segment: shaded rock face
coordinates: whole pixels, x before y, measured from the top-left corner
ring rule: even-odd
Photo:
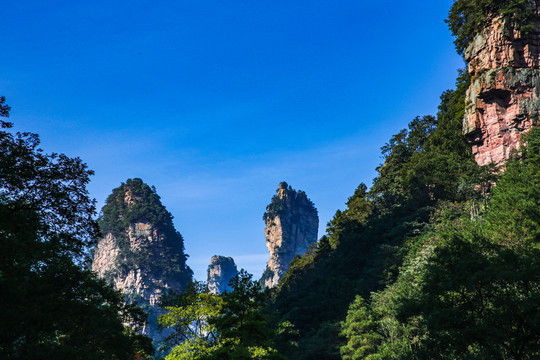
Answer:
[[[469,71],[472,75],[472,81],[466,95],[466,106],[463,131],[472,146],[473,153],[479,165],[496,164],[501,166],[509,157],[512,150],[518,148],[522,134],[538,123],[540,112],[540,16],[535,16],[534,21],[534,30],[525,35],[515,30],[507,23],[499,18],[493,20],[490,27],[478,34],[463,55],[469,66]]]
[[[217,256],[213,256],[209,265],[207,273],[207,285],[210,293],[218,295],[224,292],[232,290],[228,284],[230,280],[238,274],[238,270],[234,261],[232,257]]]
[[[158,305],[161,295],[170,290],[183,291],[187,283],[192,277],[192,271],[185,265],[186,257],[183,251],[183,240],[180,234],[174,229],[171,216],[161,203],[156,193],[139,179],[131,179],[114,190],[107,200],[100,225],[104,236],[96,245],[91,269],[124,293],[128,302],[135,303],[149,313],[148,323],[143,329],[142,333],[151,337],[158,342],[164,339],[167,333],[158,331],[156,321],[161,312]]]
[[[295,255],[302,255],[309,250],[310,245],[317,241],[319,220],[316,208],[303,191],[295,191],[284,181],[279,186],[277,192],[263,217],[266,225],[265,232],[267,249],[270,253],[270,258],[267,263],[267,267],[261,280],[266,287],[275,287],[288,269]]]

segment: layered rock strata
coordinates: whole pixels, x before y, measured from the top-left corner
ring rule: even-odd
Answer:
[[[237,267],[232,257],[217,256],[213,256],[209,265],[207,273],[207,285],[210,293],[217,295],[232,290],[229,284],[230,280],[238,274]]]
[[[263,218],[266,225],[265,232],[267,249],[270,253],[270,258],[267,263],[267,267],[261,279],[265,286],[270,288],[276,286],[288,269],[293,258],[297,255],[302,255],[309,250],[311,244],[317,242],[319,220],[317,210],[303,191],[295,191],[285,182],[281,182],[276,194],[267,208]]]
[[[500,166],[508,159],[512,151],[519,147],[521,135],[537,124],[540,114],[540,19],[537,8],[534,20],[534,29],[526,34],[520,32],[507,22],[499,18],[492,20],[491,25],[476,37],[465,51],[464,56],[472,76],[471,84],[466,95],[466,106],[463,131],[472,146],[473,153],[479,165],[495,164]]]
[[[160,342],[168,333],[157,330],[157,318],[162,313],[158,305],[161,296],[168,291],[183,291],[192,276],[192,272],[186,264],[186,256],[183,251],[183,238],[173,227],[172,217],[159,200],[159,196],[139,179],[131,179],[114,190],[107,200],[100,225],[104,236],[96,245],[91,269],[125,294],[127,301],[138,305],[150,315],[147,324],[141,332]]]

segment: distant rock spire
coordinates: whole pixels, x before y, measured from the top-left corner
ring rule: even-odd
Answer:
[[[267,207],[266,212],[263,217],[266,225],[265,231],[266,243],[270,256],[264,273],[260,281],[267,287],[275,287],[288,269],[293,258],[297,255],[303,255],[309,248],[311,244],[317,241],[319,220],[316,208],[303,191],[296,191],[285,182],[281,182],[277,190],[277,194],[273,197],[271,202]]]
[[[209,291],[213,294],[218,295],[224,292],[232,290],[229,285],[229,281],[238,274],[237,267],[232,257],[217,256],[213,256],[209,265],[207,273],[207,283]]]

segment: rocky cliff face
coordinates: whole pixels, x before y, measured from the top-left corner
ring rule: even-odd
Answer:
[[[193,272],[186,265],[186,256],[183,251],[183,238],[173,227],[171,215],[161,203],[155,191],[138,179],[131,179],[113,191],[103,209],[103,214],[100,224],[104,236],[95,247],[92,268],[99,276],[114,284],[116,288],[125,293],[128,302],[135,303],[149,313],[148,323],[142,332],[160,342],[167,334],[158,332],[156,321],[161,312],[157,305],[161,295],[169,290],[183,291]]]
[[[227,291],[232,291],[228,284],[230,280],[238,274],[237,268],[233,258],[229,257],[219,256],[213,256],[209,265],[207,275],[207,283],[210,293],[217,295]]]
[[[283,181],[279,186],[277,193],[273,198],[264,215],[265,225],[266,244],[270,255],[266,270],[261,280],[266,287],[275,287],[288,269],[291,261],[297,255],[303,255],[309,248],[311,244],[317,241],[319,219],[316,208],[303,191],[295,191]]]
[[[481,33],[477,35],[464,54],[465,59],[469,65],[469,71],[472,76],[472,82],[466,96],[466,110],[464,122],[464,133],[471,144],[477,162],[481,165],[486,165],[492,162],[500,165],[508,159],[512,149],[518,149],[521,135],[538,122],[540,111],[540,59],[539,55],[540,45],[540,16],[537,8],[534,20],[534,30],[526,34],[521,33],[500,18],[492,20],[491,25]]]

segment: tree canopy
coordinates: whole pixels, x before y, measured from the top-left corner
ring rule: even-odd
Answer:
[[[500,16],[516,29],[521,31],[526,35],[529,31],[533,30],[532,19],[539,5],[538,0],[456,0],[452,6],[447,21],[448,26],[455,37],[455,44],[458,52],[461,56],[474,39],[474,37],[490,24],[493,19]]]
[[[267,324],[267,315],[263,312],[266,296],[260,283],[252,281],[252,276],[242,269],[230,282],[231,291],[218,295],[211,294],[205,285],[199,283],[191,284],[187,291],[179,295],[169,295],[162,303],[167,312],[159,318],[161,326],[173,328],[174,332],[168,339],[168,346],[172,348],[166,360],[215,360],[220,359],[241,360],[245,359],[276,360],[282,359],[272,347],[271,341],[274,336]]]
[[[387,359],[434,358],[443,359],[536,359],[540,354],[540,240],[538,228],[540,223],[540,128],[534,128],[526,137],[526,145],[522,147],[519,154],[508,162],[504,173],[493,190],[493,195],[486,210],[472,217],[467,203],[441,205],[438,216],[432,218],[436,228],[418,239],[419,247],[408,255],[395,283],[372,295],[369,304],[360,298],[351,305],[347,318],[342,325],[342,333],[348,340],[341,350],[344,358]]]

